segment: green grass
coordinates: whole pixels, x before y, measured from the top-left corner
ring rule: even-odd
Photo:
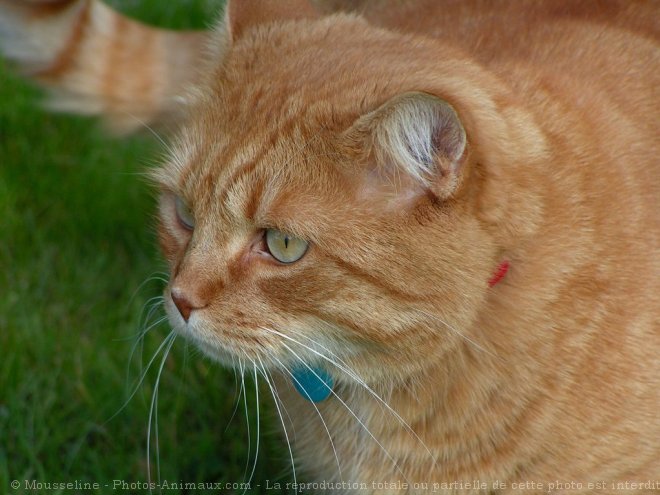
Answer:
[[[142,360],[138,352],[129,366],[129,357],[137,333],[145,327],[144,318],[151,297],[160,296],[164,283],[150,276],[166,270],[157,250],[153,224],[155,204],[152,192],[140,175],[160,152],[158,144],[150,135],[126,139],[110,139],[93,120],[45,113],[39,106],[40,93],[16,77],[0,60],[0,493],[73,493],[73,490],[9,490],[10,480],[34,480],[45,482],[89,481],[102,484],[101,494],[111,491],[102,485],[121,479],[131,483],[147,480],[146,438],[150,403],[160,359],[156,362],[125,408],[121,409],[146,363],[170,331],[166,323],[152,329],[145,338]],[[160,462],[160,479],[191,482],[243,482],[245,466],[254,454],[255,398],[249,395],[253,452],[249,453],[245,412],[241,408],[230,423],[237,395],[234,374],[210,362],[178,338],[163,368],[157,405],[159,453],[152,444],[152,474],[156,478],[156,457]],[[113,3],[131,15],[165,27],[204,27],[214,16],[214,1],[161,2],[154,0],[127,0]],[[280,480],[288,477],[287,455],[273,419],[266,417],[262,425],[261,448],[253,485]],[[149,321],[154,322],[163,314],[158,310]],[[168,489],[171,494],[188,492]]]

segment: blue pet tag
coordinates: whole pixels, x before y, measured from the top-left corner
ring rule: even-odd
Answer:
[[[291,370],[293,378],[292,380],[295,387],[304,399],[317,403],[326,399],[331,395],[333,386],[333,379],[323,368],[309,366],[311,367],[302,366]]]

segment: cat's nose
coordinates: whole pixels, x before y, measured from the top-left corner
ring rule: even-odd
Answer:
[[[186,294],[183,290],[177,287],[173,287],[171,290],[171,296],[174,303],[185,322],[187,323],[193,310],[200,308],[202,306],[196,306]]]

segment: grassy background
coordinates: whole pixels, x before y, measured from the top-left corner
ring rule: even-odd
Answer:
[[[161,294],[164,282],[149,277],[165,269],[157,251],[153,227],[154,199],[148,186],[139,175],[161,150],[149,135],[126,139],[110,139],[93,120],[45,113],[39,107],[39,92],[13,75],[0,59],[0,493],[24,493],[9,488],[10,480],[109,482],[122,479],[130,483],[147,480],[146,438],[150,403],[159,360],[125,408],[109,421],[125,402],[141,370],[169,332],[166,322],[152,329],[145,338],[142,361],[138,354],[129,364],[129,356],[137,334],[146,325],[144,316],[150,299]],[[178,338],[166,362],[159,388],[158,417],[160,477],[172,481],[244,481],[246,464],[254,454],[254,397],[249,395],[253,452],[249,453],[246,417],[242,407],[230,423],[238,391],[233,374],[207,361]],[[199,0],[158,1],[154,0],[119,0],[111,3],[132,16],[163,27],[204,27],[216,14],[218,2]],[[283,445],[272,418],[262,422],[261,450],[254,481],[255,485],[286,478],[289,470]],[[152,473],[156,477],[156,450],[152,445]],[[148,321],[155,322],[163,313],[157,310]],[[42,493],[71,493],[66,490],[46,490]]]

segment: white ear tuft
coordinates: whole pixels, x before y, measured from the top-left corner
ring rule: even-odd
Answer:
[[[466,134],[457,114],[451,105],[445,101],[430,94],[416,92],[403,94],[393,98],[374,111],[360,118],[348,132],[353,140],[366,141],[370,155],[375,162],[377,175],[398,182],[401,177],[408,177],[412,183],[431,191],[442,199],[450,196],[458,186],[460,169],[467,143]]]

